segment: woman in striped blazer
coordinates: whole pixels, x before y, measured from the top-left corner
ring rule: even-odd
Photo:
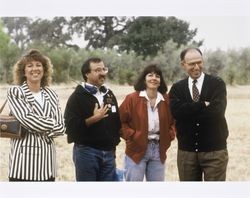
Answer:
[[[18,139],[11,139],[11,149],[9,159],[9,181],[55,181],[56,169],[55,147],[53,138],[64,134],[65,126],[61,111],[57,94],[52,90],[48,86],[51,81],[52,65],[49,58],[43,55],[37,50],[32,49],[14,65],[14,81],[17,86],[14,86],[9,89],[7,95],[9,105],[11,112],[20,122],[25,132],[24,138]]]

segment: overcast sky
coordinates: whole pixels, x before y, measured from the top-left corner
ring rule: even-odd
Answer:
[[[28,0],[0,0],[0,16],[36,16],[43,17],[66,16],[175,16],[180,19],[190,22],[190,29],[198,28],[198,33],[194,40],[199,40],[204,39],[203,49],[214,49],[219,48],[225,50],[233,48],[250,47],[250,0],[152,0],[93,0],[89,1],[81,0],[72,0],[68,1],[64,0],[44,0],[40,1]]]
[[[233,48],[250,47],[250,16],[196,16],[190,17],[187,16],[183,17],[177,17],[190,23],[190,29],[198,28],[198,31],[195,40],[199,40],[204,39],[203,48],[206,49],[215,49],[219,48],[225,50]]]
[[[190,24],[190,29],[194,29],[197,28],[197,33],[193,40],[197,40],[195,41],[203,40],[203,44],[201,48],[203,50],[214,50],[219,49],[223,50],[234,49],[238,49],[248,47],[250,47],[250,16],[175,16],[179,19],[186,21]],[[77,39],[80,43],[84,43],[84,39]]]
[[[218,47],[222,49],[243,47],[250,46],[250,0],[66,0],[0,0],[0,16],[36,16],[43,17],[66,16],[172,16],[189,21],[192,28],[198,28],[197,39],[204,39],[205,49],[215,49]],[[96,183],[88,183],[84,185],[77,185],[74,183],[57,182],[58,186],[52,185],[45,186],[42,188],[38,185],[27,184],[26,186],[15,186],[16,190],[13,191],[13,184],[11,185],[6,182],[0,183],[1,194],[5,197],[17,197],[25,193],[26,197],[38,196],[39,197],[48,197],[48,192],[53,194],[50,196],[73,197],[85,196],[102,197],[106,193],[108,197],[112,198],[133,196],[132,192],[140,192],[138,195],[146,198],[154,196],[161,198],[169,197],[173,198],[186,197],[198,198],[203,197],[225,197],[229,198],[242,197],[246,197],[250,194],[249,182],[233,182],[201,184],[185,183],[156,183],[142,186],[138,184],[117,186],[119,182],[111,185],[105,182],[100,185]],[[30,187],[36,190],[29,191]]]

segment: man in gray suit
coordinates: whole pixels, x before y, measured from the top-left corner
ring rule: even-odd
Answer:
[[[202,53],[198,48],[187,48],[181,52],[180,57],[181,61],[181,65],[188,75],[188,77],[173,84],[170,91],[170,107],[173,115],[176,120],[177,135],[178,143],[178,149],[177,162],[180,181],[225,181],[226,177],[226,171],[228,160],[227,142],[226,142],[228,135],[228,129],[225,117],[225,111],[227,103],[226,94],[226,86],[221,78],[210,75],[203,72],[204,65]]]

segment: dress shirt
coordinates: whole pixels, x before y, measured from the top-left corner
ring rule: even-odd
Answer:
[[[147,99],[147,103],[148,121],[148,139],[155,139],[159,140],[159,119],[158,110],[157,106],[160,101],[163,100],[164,102],[164,99],[161,93],[157,92],[157,95],[155,104],[153,108],[151,107],[150,102],[150,101],[145,90],[143,91],[141,91],[140,94],[141,97],[145,97]]]
[[[196,84],[195,84],[199,92],[199,94],[201,93],[202,85],[204,80],[204,76],[205,76],[203,72],[202,72],[200,77],[197,79],[195,80],[197,80]],[[190,93],[193,99],[193,94],[192,90],[193,82],[194,78],[193,80],[190,76],[188,79],[188,85]]]

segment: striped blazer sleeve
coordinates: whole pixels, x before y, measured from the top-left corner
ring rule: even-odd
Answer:
[[[20,122],[24,128],[34,131],[44,133],[52,132],[53,134],[54,129],[58,130],[58,126],[57,126],[59,123],[58,119],[63,119],[57,117],[59,116],[51,117],[45,114],[38,114],[33,111],[32,103],[31,105],[26,99],[27,96],[25,95],[20,87],[16,87],[12,87],[8,90],[7,95],[9,105],[11,112]],[[57,107],[52,103],[54,107],[55,108]],[[57,100],[54,97],[53,100]]]
[[[55,111],[54,116],[55,124],[53,130],[47,132],[49,137],[54,136],[52,137],[63,135],[65,131],[65,124],[61,109],[58,96],[54,91],[48,88],[45,89],[45,90],[47,94],[48,94],[53,107],[54,113]]]

